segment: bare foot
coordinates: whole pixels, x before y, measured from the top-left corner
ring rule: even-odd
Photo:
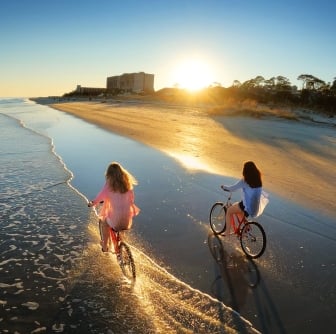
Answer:
[[[107,245],[105,249],[104,247],[104,243],[102,239],[100,242],[100,244],[102,247],[102,252],[108,252],[109,251]]]

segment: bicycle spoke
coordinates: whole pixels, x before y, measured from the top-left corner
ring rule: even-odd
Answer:
[[[119,256],[120,260],[119,264],[121,268],[123,273],[128,279],[135,280],[136,274],[134,261],[130,250],[128,246],[123,242],[121,242],[119,247],[120,251]]]
[[[252,258],[256,258],[262,255],[265,249],[266,245],[266,237],[263,229],[260,224],[253,222],[246,224],[243,228],[241,236],[241,246],[246,255]]]

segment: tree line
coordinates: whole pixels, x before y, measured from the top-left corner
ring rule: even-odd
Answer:
[[[278,76],[267,79],[260,75],[252,79],[246,81],[242,83],[237,80],[234,81],[231,87],[225,88],[216,83],[210,87],[213,89],[221,90],[221,95],[239,100],[252,99],[259,103],[264,103],[268,104],[272,103],[281,104],[288,106],[308,108],[325,113],[331,116],[336,115],[336,76],[332,83],[328,83],[310,74],[300,74],[297,79],[303,82],[301,89],[291,84],[289,79],[283,76]]]

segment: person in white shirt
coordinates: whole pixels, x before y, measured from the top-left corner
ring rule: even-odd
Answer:
[[[230,233],[231,223],[233,219],[233,214],[243,214],[247,217],[250,216],[254,217],[258,214],[260,202],[260,198],[262,193],[262,183],[261,174],[259,170],[256,166],[254,162],[250,161],[244,163],[243,172],[243,178],[236,183],[230,186],[226,185],[221,186],[223,190],[228,191],[235,191],[242,188],[242,200],[235,203],[227,209],[226,216],[226,223],[227,229],[225,235],[229,235]]]

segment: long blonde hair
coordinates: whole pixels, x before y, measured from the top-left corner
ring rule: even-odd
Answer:
[[[116,162],[112,162],[108,167],[105,174],[108,184],[112,191],[122,193],[124,193],[132,189],[133,189],[133,185],[137,185],[138,183],[134,176],[131,174],[118,163]]]

